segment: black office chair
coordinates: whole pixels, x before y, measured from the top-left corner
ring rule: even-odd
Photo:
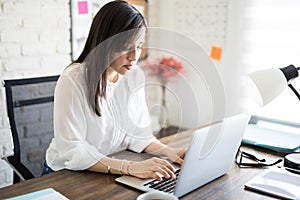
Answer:
[[[41,174],[45,157],[45,152],[53,135],[53,112],[54,90],[59,76],[48,76],[44,77],[21,79],[3,80],[6,94],[7,112],[9,120],[12,136],[14,148],[14,155],[7,157],[6,159],[14,171],[14,183],[20,182],[20,180],[27,180],[32,178]]]

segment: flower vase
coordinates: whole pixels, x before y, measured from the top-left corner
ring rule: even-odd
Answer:
[[[163,80],[161,85],[162,89],[162,98],[160,114],[159,121],[161,130],[162,129],[164,129],[168,127],[168,115],[166,103],[166,98],[165,100],[166,94],[166,82],[164,81]]]

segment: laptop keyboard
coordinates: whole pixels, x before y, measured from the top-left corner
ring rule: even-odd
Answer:
[[[168,179],[164,177],[162,181],[154,180],[148,182],[143,185],[144,186],[148,187],[161,191],[169,193],[173,193],[177,182],[180,170],[179,168],[175,173],[176,177],[175,179]]]

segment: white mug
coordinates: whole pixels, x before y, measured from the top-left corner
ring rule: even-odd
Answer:
[[[152,192],[149,192],[139,195],[136,200],[178,200],[178,198],[174,195],[162,192],[156,191]]]

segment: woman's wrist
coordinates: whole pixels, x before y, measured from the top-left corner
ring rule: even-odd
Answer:
[[[121,163],[119,171],[122,176],[124,174],[123,169],[124,171],[124,164],[126,161],[127,160],[122,160]]]
[[[136,162],[130,161],[125,160],[127,159],[116,159],[113,157],[102,157],[96,164],[89,168],[88,169],[88,170],[93,171],[111,174],[132,175],[132,168],[131,170],[132,165]]]
[[[162,151],[162,156],[168,157],[169,158],[172,153],[173,149],[173,148],[166,146]]]
[[[130,168],[133,163],[133,161],[132,161],[128,162],[128,164],[126,170],[126,175],[132,175],[130,170],[132,170]]]
[[[153,142],[144,149],[144,152],[152,154],[158,156],[166,156],[168,151],[168,146],[162,143],[158,140]]]
[[[121,160],[119,166],[119,168],[118,173],[122,175],[131,175],[131,168],[130,168],[133,163],[133,161]]]

